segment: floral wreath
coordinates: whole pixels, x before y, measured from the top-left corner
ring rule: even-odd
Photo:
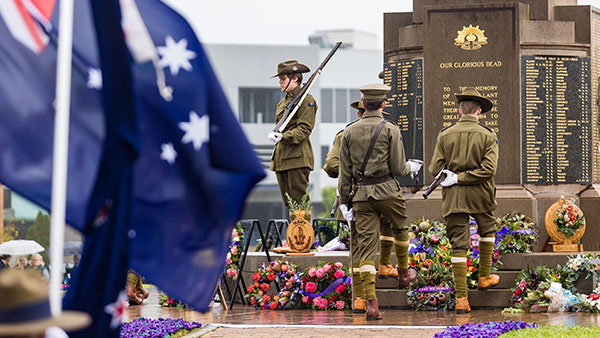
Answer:
[[[255,308],[260,309],[284,310],[294,307],[299,297],[300,278],[297,273],[297,265],[285,260],[276,260],[269,263],[263,263],[257,272],[253,274],[252,279],[254,283],[248,287],[248,293],[244,296]],[[280,292],[274,296],[269,296],[270,284],[275,280],[281,287]]]
[[[163,307],[176,307],[182,309],[186,309],[190,307],[186,304],[178,300],[174,299],[170,297],[166,294],[161,294],[159,298],[159,305]]]
[[[314,310],[325,310],[329,309],[342,310],[351,306],[351,279],[348,275],[348,269],[340,262],[333,263],[329,262],[319,261],[316,267],[309,268],[304,274],[300,292],[302,295],[302,302]]]
[[[575,232],[581,227],[585,224],[585,217],[575,212],[573,199],[569,199],[560,207],[555,211],[556,217],[553,222],[557,225],[557,230],[562,232],[570,237],[574,236]]]
[[[241,223],[237,222],[232,232],[231,239],[231,243],[226,258],[226,262],[225,273],[227,277],[234,280],[238,278],[239,270],[239,263],[242,252],[242,244],[244,240],[244,233],[242,228]]]
[[[433,311],[444,310],[453,310],[455,306],[454,289],[449,287],[431,286],[425,286],[414,290],[410,290],[407,292],[408,300],[408,304],[415,310]]]

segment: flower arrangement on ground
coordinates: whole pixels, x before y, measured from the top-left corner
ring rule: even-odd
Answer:
[[[242,244],[244,240],[244,233],[242,228],[241,223],[237,222],[232,232],[231,239],[231,243],[226,257],[225,268],[225,273],[227,277],[234,280],[238,278],[239,270],[239,263],[242,252]]]
[[[147,318],[139,317],[130,322],[123,323],[121,326],[120,337],[122,338],[143,337],[148,338],[181,337],[190,332],[200,329],[202,325],[197,322],[190,322],[186,321],[181,318],[176,319],[166,318],[151,319]]]
[[[581,303],[580,306],[581,311],[584,312],[600,313],[600,286],[594,289],[590,295],[584,295],[586,294],[579,295],[579,299]]]
[[[331,262],[319,261],[317,265],[306,270],[303,275],[300,291],[302,295],[302,303],[314,310],[326,310],[330,309],[337,310],[343,310],[351,307],[351,278],[348,274],[348,269],[340,262],[333,263]]]
[[[453,284],[447,277],[451,272],[451,257],[450,244],[446,232],[445,223],[423,219],[411,224],[409,234],[412,238],[409,247],[409,267],[418,271],[417,278],[410,286],[408,293],[408,302],[413,309],[430,311],[437,310],[452,310],[455,304]]]
[[[452,274],[451,265],[451,247],[446,232],[445,222],[422,219],[410,224],[409,266],[418,271],[417,280],[411,284],[408,296],[411,307],[416,310],[442,310],[453,309],[454,303],[454,294],[451,290],[455,285],[446,277]],[[495,247],[492,256],[492,270],[497,270],[501,265],[500,260],[502,255],[506,253],[523,252],[530,252],[536,237],[535,225],[528,217],[521,214],[508,214],[498,220]],[[476,289],[479,275],[479,241],[480,237],[477,232],[477,223],[472,219],[470,228],[471,246],[467,253],[467,286],[471,289]],[[436,288],[446,291],[427,292],[420,292],[416,290],[431,290],[426,288]],[[440,293],[445,296],[437,297]]]
[[[190,307],[186,304],[180,301],[172,298],[165,294],[161,294],[159,298],[159,305],[163,307],[176,307],[182,309],[183,309]]]
[[[297,303],[299,298],[300,278],[297,273],[297,265],[284,260],[276,260],[267,264],[263,263],[259,269],[252,277],[254,283],[249,286],[245,297],[256,309],[289,309],[294,307]],[[281,289],[276,296],[273,291],[269,294],[271,282],[275,282],[279,283]]]
[[[531,252],[534,244],[537,238],[537,232],[535,224],[529,216],[517,213],[511,213],[497,219],[497,223],[496,242],[495,247],[498,251],[499,256],[510,253],[524,253]]]
[[[577,230],[585,224],[585,219],[583,215],[580,215],[576,212],[574,199],[568,199],[562,206],[557,209],[555,213],[556,215],[554,222],[557,226],[557,230],[564,233],[569,237],[573,236]]]
[[[565,265],[565,268],[571,269],[577,276],[585,274],[585,278],[593,277],[596,281],[600,280],[600,255],[595,253],[581,253],[576,256],[570,256],[569,259]]]
[[[465,338],[478,337],[495,338],[507,332],[526,328],[537,327],[537,325],[519,321],[507,321],[503,322],[493,322],[471,323],[458,326],[449,327],[442,332],[434,334],[433,338]]]
[[[526,311],[531,312],[546,312],[550,304],[550,300],[544,293],[549,289],[552,282],[559,283],[564,289],[574,293],[575,291],[574,283],[579,276],[577,273],[568,267],[562,267],[559,265],[555,268],[551,268],[544,266],[537,266],[534,270],[522,269],[512,290],[511,303],[511,308],[505,309],[505,312],[522,312]]]

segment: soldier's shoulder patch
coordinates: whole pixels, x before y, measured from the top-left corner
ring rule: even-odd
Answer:
[[[312,102],[308,102],[308,106],[310,107],[314,106],[314,103]]]
[[[397,123],[391,120],[387,120],[386,118],[386,122],[388,122],[394,125],[395,126],[397,126]]]

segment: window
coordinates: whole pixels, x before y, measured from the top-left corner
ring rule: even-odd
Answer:
[[[283,96],[283,94],[279,88],[239,88],[239,118],[242,123],[274,123],[275,121],[276,106]]]
[[[329,146],[321,146],[321,162],[320,166],[322,167],[324,166],[326,161],[327,155],[330,149],[329,150]]]
[[[321,115],[321,122],[326,123],[348,123],[356,119],[355,110],[350,107],[350,103],[360,100],[361,96],[360,91],[356,89],[321,89],[321,101],[319,107],[319,111]]]

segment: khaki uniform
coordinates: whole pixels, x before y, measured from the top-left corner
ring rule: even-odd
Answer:
[[[299,202],[307,191],[309,174],[313,169],[314,157],[312,148],[309,137],[315,124],[315,118],[317,109],[317,105],[313,97],[309,93],[282,134],[282,140],[276,144],[272,157],[271,162],[270,170],[275,171],[283,201],[289,209],[286,193],[290,195],[293,200]],[[276,123],[280,121],[284,114],[287,106],[301,90],[300,85],[289,93],[278,103],[276,113]]]
[[[470,245],[470,240],[468,216],[472,215],[477,221],[479,234],[484,237],[495,232],[495,219],[492,215],[492,211],[496,208],[494,175],[496,171],[498,159],[498,144],[496,134],[490,129],[479,124],[477,118],[469,116],[462,116],[456,124],[441,131],[438,136],[434,152],[428,171],[434,176],[444,168],[458,174],[458,183],[449,187],[444,187],[442,191],[442,198],[443,214],[448,224],[448,234],[454,251],[458,250],[466,252]]]
[[[356,219],[357,251],[361,269],[361,280],[364,272],[375,273],[374,263],[378,245],[380,222],[382,216],[390,220],[392,229],[396,238],[403,238],[408,237],[407,233],[405,200],[402,194],[399,184],[394,178],[386,182],[369,185],[363,185],[358,188],[353,199],[353,207]],[[366,154],[372,138],[378,126],[383,120],[383,115],[377,111],[367,111],[359,121],[346,128],[343,134],[340,152],[340,166],[339,191],[341,201],[345,201],[350,193],[353,174],[359,171]],[[367,163],[364,174],[364,178],[376,178],[388,175],[397,176],[402,176],[410,173],[410,167],[406,162],[401,134],[397,126],[388,121],[383,127]],[[368,300],[374,297],[369,295],[369,291],[365,290]],[[374,283],[372,283],[373,292],[374,294]]]

